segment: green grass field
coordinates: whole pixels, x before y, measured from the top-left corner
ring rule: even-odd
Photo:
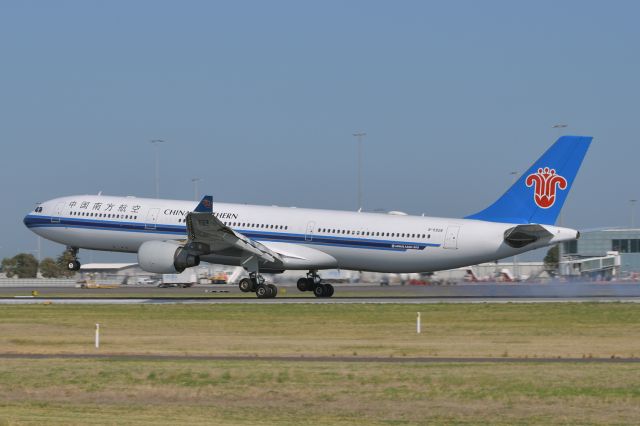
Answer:
[[[87,359],[0,359],[0,425],[27,424],[497,424],[637,424],[640,417],[640,364],[552,363],[535,362],[535,357],[637,357],[640,353],[640,306],[633,304],[588,304],[293,305],[33,305],[0,307],[0,352],[55,354],[84,353],[121,354],[268,355],[402,358],[414,356],[531,358],[519,364],[481,363],[423,364],[416,363],[243,361]],[[102,324],[102,345],[98,351],[92,346],[95,322]],[[423,334],[415,335],[415,312],[422,312]]]

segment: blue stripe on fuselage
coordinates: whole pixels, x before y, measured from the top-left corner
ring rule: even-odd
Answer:
[[[368,249],[397,251],[416,250],[423,250],[427,247],[439,247],[439,244],[429,243],[383,240],[328,236],[313,234],[310,240],[303,234],[285,233],[264,231],[235,229],[236,231],[254,240],[261,241],[286,242],[292,243]],[[133,222],[123,222],[119,221],[42,216],[27,215],[24,219],[24,224],[29,228],[59,227],[127,232],[141,232],[153,234],[169,234],[175,236],[186,236],[186,226],[182,225],[152,224]]]

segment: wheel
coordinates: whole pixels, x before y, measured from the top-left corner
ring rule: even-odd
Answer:
[[[326,293],[325,297],[332,297],[334,293],[334,287],[330,284],[325,284],[325,289]]]
[[[247,278],[244,278],[240,280],[239,285],[239,289],[243,292],[247,292],[251,291],[252,284],[251,280]]]
[[[300,278],[297,282],[297,287],[299,291],[303,292],[307,291],[307,279],[305,278]]]
[[[316,297],[324,297],[326,293],[326,289],[325,285],[321,284],[317,284],[314,288],[313,292]]]
[[[256,289],[255,292],[258,298],[266,298],[270,297],[271,293],[271,289],[264,284],[259,284]]]
[[[321,284],[319,283],[315,283],[313,278],[307,278],[306,280],[307,284],[306,287],[307,291],[313,291],[316,285]]]
[[[77,262],[73,261],[69,261],[67,265],[67,269],[72,271],[75,270],[75,263]]]
[[[271,291],[271,298],[275,298],[278,292],[278,287],[273,284],[268,284],[267,286]]]

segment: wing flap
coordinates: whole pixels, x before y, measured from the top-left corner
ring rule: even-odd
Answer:
[[[224,224],[215,216],[211,210],[200,209],[200,211],[195,211],[187,214],[186,220],[189,243],[200,243],[208,246],[210,252],[215,253],[230,248],[236,248],[255,256],[263,262],[281,264],[282,260],[279,254],[271,250],[262,244],[247,237],[242,234],[235,231]],[[205,202],[207,197],[205,197],[198,207],[200,207]]]

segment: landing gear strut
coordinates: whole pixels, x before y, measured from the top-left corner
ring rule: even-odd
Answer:
[[[67,269],[71,271],[76,271],[80,270],[81,264],[78,260],[77,257],[79,249],[75,247],[69,247],[71,246],[67,247],[67,252],[72,256],[72,260],[70,260],[67,264]]]
[[[303,292],[308,291],[312,291],[316,297],[332,297],[334,293],[334,288],[331,284],[323,283],[321,278],[317,273],[317,271],[310,271],[305,278],[300,278],[297,282],[297,289]]]
[[[259,273],[259,260],[256,256],[252,255],[245,258],[241,261],[241,265],[249,272],[249,278],[242,279],[239,283],[240,290],[244,292],[255,291],[257,298],[272,298],[276,297],[278,291],[276,286],[272,284],[266,284],[264,278]]]
[[[258,298],[273,298],[277,296],[278,291],[277,287],[273,284],[266,284],[263,276],[256,272],[252,272],[249,274],[249,278],[245,278],[241,279],[239,283],[239,287],[242,292],[255,292]]]

